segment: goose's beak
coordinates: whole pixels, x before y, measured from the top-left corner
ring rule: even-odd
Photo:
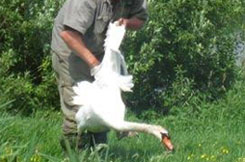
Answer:
[[[162,142],[165,146],[167,149],[168,150],[170,151],[174,151],[174,147],[172,143],[168,134],[164,133],[160,134],[162,135]]]

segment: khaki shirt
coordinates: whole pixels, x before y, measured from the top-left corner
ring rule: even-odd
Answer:
[[[96,56],[103,55],[104,51],[104,42],[106,29],[110,21],[114,21],[120,18],[126,18],[137,17],[138,19],[145,20],[147,19],[146,0],[121,0],[118,2],[113,4],[110,0],[67,0],[62,7],[59,12],[55,20],[52,35],[52,40],[51,47],[54,52],[60,55],[67,56],[71,51],[67,46],[59,35],[60,32],[64,30],[66,26],[76,30],[83,35],[83,40],[88,49]]]

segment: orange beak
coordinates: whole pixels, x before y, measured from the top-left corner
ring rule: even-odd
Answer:
[[[169,136],[166,134],[162,134],[162,142],[165,146],[167,149],[167,150],[172,151],[174,150],[174,147],[171,141]]]

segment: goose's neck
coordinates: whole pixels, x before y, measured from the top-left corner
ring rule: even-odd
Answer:
[[[161,127],[160,126],[152,125],[141,123],[130,122],[124,121],[122,125],[119,128],[120,131],[131,131],[142,132],[154,135],[156,137],[161,140],[162,139],[161,135],[161,131],[166,131],[167,134],[167,131]]]
[[[105,50],[105,54],[103,60],[102,59],[102,64],[104,68],[110,71],[116,72],[116,73],[120,74],[120,64],[121,66],[119,54],[117,52],[110,50],[112,49],[106,48]]]

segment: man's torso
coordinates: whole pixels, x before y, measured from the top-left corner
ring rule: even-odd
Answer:
[[[56,17],[52,35],[52,42],[51,47],[53,51],[57,53],[63,55],[68,55],[71,51],[64,42],[59,35],[60,32],[64,30],[64,20],[66,14],[72,14],[71,17],[75,19],[79,17],[79,16],[83,17],[89,16],[90,13],[93,13],[93,17],[91,20],[91,24],[83,35],[83,40],[88,49],[95,55],[103,55],[104,51],[104,46],[105,33],[108,25],[111,20],[113,21],[117,20],[122,17],[123,18],[129,18],[133,12],[138,12],[133,8],[135,3],[139,3],[143,0],[137,0],[133,1],[129,0],[123,0],[113,4],[110,0],[67,0],[59,12],[57,17]],[[81,14],[78,14],[71,12],[71,8],[75,6],[79,6],[80,1],[85,1],[89,7],[87,7],[85,12],[81,12]]]

